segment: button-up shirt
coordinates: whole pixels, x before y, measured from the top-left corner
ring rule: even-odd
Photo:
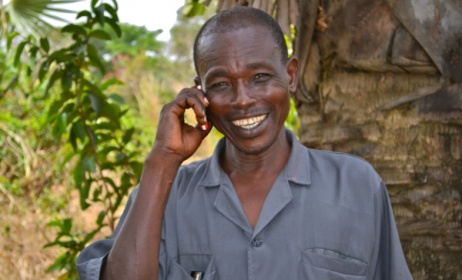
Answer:
[[[403,254],[386,188],[380,178],[367,162],[354,156],[340,153],[308,149],[299,143],[291,132],[286,133],[292,148],[288,162],[274,183],[265,201],[257,223],[253,229],[247,219],[231,181],[219,165],[219,157],[225,147],[225,140],[219,142],[212,157],[181,167],[172,186],[166,209],[163,226],[159,265],[159,279],[183,280],[190,279],[193,272],[203,272],[203,279],[240,280],[360,279],[412,279]],[[78,258],[77,265],[82,280],[98,279],[100,270],[124,220],[136,193],[136,188],[131,195],[113,238],[96,242],[85,249]]]

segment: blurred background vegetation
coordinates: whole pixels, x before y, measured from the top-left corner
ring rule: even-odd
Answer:
[[[184,9],[178,11],[177,23],[171,30],[171,40],[167,43],[156,38],[163,30],[150,31],[142,27],[119,22],[117,2],[93,0],[86,10],[77,11],[77,20],[59,29],[50,25],[48,19],[59,19],[60,14],[70,12],[65,5],[79,0],[13,0],[6,4],[0,0],[0,239],[0,279],[77,279],[74,265],[76,257],[89,241],[110,236],[123,207],[127,194],[137,184],[144,158],[151,148],[161,107],[183,87],[190,87],[195,76],[191,54],[194,37],[203,22],[216,11],[213,5],[206,9],[196,1],[189,1]],[[215,143],[222,136],[214,130],[191,160],[202,158],[211,154]],[[296,131],[299,122],[294,107],[286,126]],[[188,114],[190,121],[195,117]]]

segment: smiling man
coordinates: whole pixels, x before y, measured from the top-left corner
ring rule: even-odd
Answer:
[[[283,35],[278,25],[270,16],[259,10],[243,7],[237,7],[218,13],[203,26],[195,41],[194,58],[197,74],[194,87],[181,90],[175,99],[163,108],[153,149],[147,158],[139,185],[131,195],[113,238],[93,243],[79,255],[77,266],[82,279],[219,279],[223,280],[270,279],[411,279],[401,247],[385,186],[370,165],[356,157],[338,153],[308,149],[301,145],[293,135],[283,127],[289,110],[289,95],[296,90],[298,65],[296,57],[288,58]],[[181,166],[182,162],[193,154],[207,135],[213,125],[226,136],[218,144],[212,157],[189,165]],[[186,109],[195,111],[198,125],[194,128],[183,121]]]

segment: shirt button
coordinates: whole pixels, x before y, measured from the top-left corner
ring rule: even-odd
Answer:
[[[251,241],[251,245],[254,247],[259,247],[261,246],[263,242],[262,240],[255,239]]]

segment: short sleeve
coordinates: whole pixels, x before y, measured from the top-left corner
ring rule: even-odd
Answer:
[[[114,232],[113,236],[109,239],[96,241],[85,248],[79,255],[76,262],[77,271],[81,280],[96,280],[100,279],[101,271],[108,255],[113,246],[115,240],[124,222],[135,197],[137,192],[138,188],[135,188],[130,195],[122,215]]]
[[[382,181],[379,176],[374,173],[373,183],[378,184],[379,188],[376,193],[375,202],[376,207],[375,212],[376,217],[375,224],[378,244],[376,244],[376,249],[371,266],[372,271],[374,275],[373,279],[393,280],[404,279],[413,279],[409,270],[402,248],[395,221],[388,193],[385,185]]]

